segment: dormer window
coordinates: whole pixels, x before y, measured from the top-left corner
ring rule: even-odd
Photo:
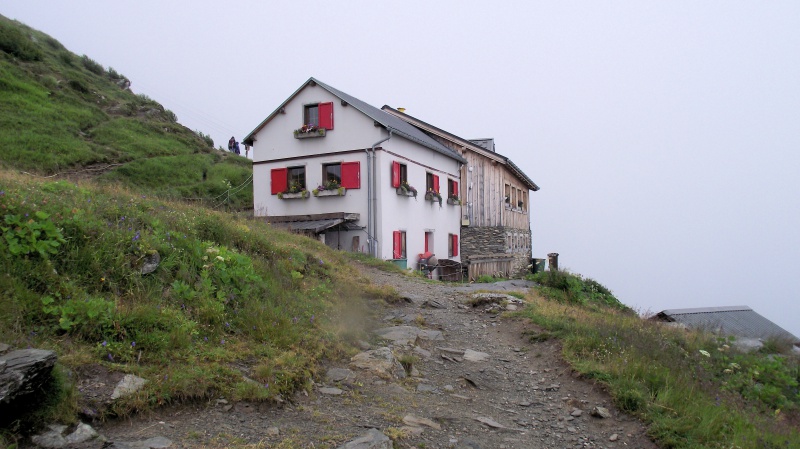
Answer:
[[[331,130],[334,128],[333,111],[333,105],[332,101],[327,103],[308,104],[304,106],[303,125],[312,125],[322,129]]]

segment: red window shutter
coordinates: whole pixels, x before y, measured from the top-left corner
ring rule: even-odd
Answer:
[[[356,161],[357,162],[343,162],[341,165],[341,186],[348,189],[360,189],[360,162]]]
[[[280,168],[276,169],[271,169],[271,194],[274,195],[286,191],[288,186],[287,180],[287,176],[288,172],[287,168]]]
[[[402,246],[401,231],[393,231],[393,259],[400,259],[402,256]]]
[[[458,239],[459,241],[458,236],[457,234],[453,234],[452,237],[452,256],[454,257],[458,256],[459,252]]]
[[[318,105],[319,121],[319,127],[328,130],[334,129],[333,110],[333,102],[327,103],[321,103]]]
[[[450,195],[459,196],[458,182],[454,181],[452,181],[452,187],[453,190]]]
[[[433,190],[438,193],[439,191],[440,193],[439,182],[439,178],[437,175],[433,175]]]
[[[428,233],[425,233],[424,236],[424,253],[425,253],[429,252],[428,239]]]
[[[398,162],[394,161],[392,163],[392,187],[396,188],[400,187],[401,180],[400,179],[400,165]]]

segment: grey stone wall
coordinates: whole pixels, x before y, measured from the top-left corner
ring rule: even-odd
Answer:
[[[482,256],[486,257],[490,256],[495,257],[503,256],[513,258],[512,269],[512,275],[521,276],[527,273],[531,255],[531,236],[530,231],[507,227],[462,227],[460,244],[462,261]]]

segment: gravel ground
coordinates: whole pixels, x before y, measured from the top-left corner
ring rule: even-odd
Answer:
[[[518,319],[499,317],[499,307],[488,302],[474,308],[469,302],[475,290],[523,291],[530,285],[522,281],[456,287],[365,267],[362,272],[376,284],[390,284],[408,300],[379,310],[378,319],[370,327],[406,326],[427,331],[411,344],[372,344],[370,350],[387,345],[396,356],[413,356],[410,376],[383,378],[352,366],[349,359],[331,363],[326,377],[318,379],[311,394],[300,394],[283,404],[232,403],[222,397],[206,403],[164,408],[145,415],[99,425],[97,431],[111,442],[140,441],[155,437],[169,438],[172,448],[221,447],[260,443],[264,447],[297,448],[337,448],[375,428],[392,437],[396,448],[657,448],[646,435],[643,423],[616,410],[601,388],[578,378],[562,359],[558,341],[529,342],[523,333],[537,328]],[[605,407],[611,415],[605,419],[591,415],[595,407]],[[96,442],[80,447],[108,447]]]

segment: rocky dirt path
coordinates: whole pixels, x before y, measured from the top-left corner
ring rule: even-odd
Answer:
[[[657,448],[646,436],[642,423],[615,410],[608,395],[592,384],[579,380],[561,359],[558,341],[530,342],[524,331],[537,331],[531,324],[497,315],[501,308],[486,298],[487,303],[474,307],[470,304],[476,288],[524,292],[526,286],[520,281],[505,284],[457,287],[363,267],[364,272],[374,283],[392,285],[407,301],[385,308],[382,321],[374,324],[381,334],[357,359],[364,363],[335,362],[309,395],[300,394],[283,405],[232,403],[223,398],[202,404],[161,409],[149,415],[111,423],[96,429],[110,441],[102,447],[128,447],[122,441],[152,441],[139,447],[163,447],[167,438],[172,448],[221,447],[247,443],[279,448],[392,447],[382,435],[391,436],[396,448]],[[379,442],[344,445],[362,436]],[[404,370],[396,361],[380,359],[393,356],[406,363]]]

